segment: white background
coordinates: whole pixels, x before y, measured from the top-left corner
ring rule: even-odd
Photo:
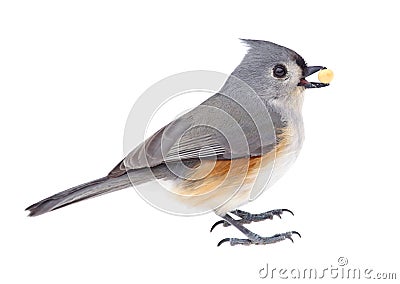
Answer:
[[[338,257],[348,257],[348,267],[373,269],[378,272],[397,272],[400,278],[398,229],[399,175],[399,57],[398,28],[400,24],[396,1],[346,1],[346,5],[328,1],[243,1],[239,4],[232,1],[201,1],[197,3],[164,1],[135,4],[128,1],[2,1],[0,5],[0,58],[1,184],[0,283],[7,283],[218,283],[251,283],[270,281],[259,278],[258,271],[268,263],[271,268],[320,268],[336,266]],[[251,229],[265,236],[290,230],[298,230],[304,238],[266,246],[239,247],[215,246],[224,237],[243,237],[237,230],[219,227],[211,234],[208,229],[218,218],[211,214],[191,218],[168,215],[149,206],[131,189],[87,201],[35,218],[27,218],[23,209],[32,203],[66,188],[103,176],[122,158],[122,143],[125,121],[136,98],[153,83],[177,72],[202,69],[229,73],[240,62],[245,50],[237,38],[265,39],[287,46],[302,55],[310,65],[323,65],[335,70],[335,78],[329,88],[307,91],[304,107],[306,138],[302,153],[290,172],[272,188],[244,209],[255,213],[276,208],[291,208],[296,216],[284,214],[283,218],[252,225]]]

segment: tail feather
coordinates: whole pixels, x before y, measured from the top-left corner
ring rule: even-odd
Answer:
[[[29,216],[37,216],[57,209],[80,201],[116,191],[131,186],[131,183],[129,179],[127,173],[118,177],[111,177],[107,176],[84,184],[79,185],[61,192],[49,197],[42,200],[26,208],[25,210],[30,211]]]

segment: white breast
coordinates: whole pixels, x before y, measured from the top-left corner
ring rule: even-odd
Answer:
[[[299,93],[288,96],[287,99],[276,100],[270,103],[275,109],[279,111],[283,118],[288,124],[289,134],[287,146],[276,159],[274,167],[268,187],[272,186],[289,168],[297,158],[302,146],[304,139],[304,128],[301,109],[303,104],[303,93],[299,91]]]

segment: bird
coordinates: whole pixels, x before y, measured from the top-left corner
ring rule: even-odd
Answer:
[[[26,208],[30,216],[37,216],[84,200],[153,181],[165,181],[169,183],[178,203],[182,203],[188,208],[212,211],[222,219],[211,226],[211,232],[217,225],[232,226],[244,234],[246,238],[224,238],[218,244],[228,243],[232,246],[239,245],[267,245],[288,239],[293,242],[293,235],[301,236],[296,230],[265,237],[251,231],[244,225],[271,219],[275,216],[281,217],[284,212],[293,213],[290,209],[276,209],[256,214],[243,211],[238,208],[256,198],[268,187],[272,186],[288,169],[296,159],[302,147],[304,139],[304,128],[302,116],[302,106],[306,89],[328,87],[330,82],[310,82],[305,78],[327,68],[323,66],[309,66],[299,54],[288,48],[269,41],[248,39],[240,39],[247,49],[242,60],[228,77],[220,89],[196,107],[167,124],[137,146],[104,177],[68,189],[46,198]]]

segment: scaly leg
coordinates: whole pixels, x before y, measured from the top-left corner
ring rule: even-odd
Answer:
[[[294,215],[292,211],[288,209],[274,209],[276,210],[272,210],[265,212],[257,214],[252,214],[241,210],[237,210],[231,211],[231,213],[241,218],[241,219],[236,221],[242,224],[248,224],[254,222],[258,222],[262,221],[267,220],[267,219],[272,220],[274,216],[278,216],[280,219],[283,212],[288,212]],[[214,228],[220,224],[223,224],[224,227],[230,226],[231,224],[225,220],[221,220],[217,222],[211,227],[210,232],[212,232]]]
[[[250,231],[241,224],[240,221],[234,219],[228,214],[227,214],[221,218],[223,218],[230,224],[235,227],[245,235],[249,239],[230,238],[226,238],[220,241],[217,246],[220,246],[222,243],[229,242],[231,246],[238,245],[238,244],[245,245],[249,245],[253,244],[258,245],[264,245],[279,242],[289,238],[293,243],[292,235],[297,234],[300,238],[301,236],[297,231],[291,231],[284,233],[274,235],[270,237],[263,237]]]

